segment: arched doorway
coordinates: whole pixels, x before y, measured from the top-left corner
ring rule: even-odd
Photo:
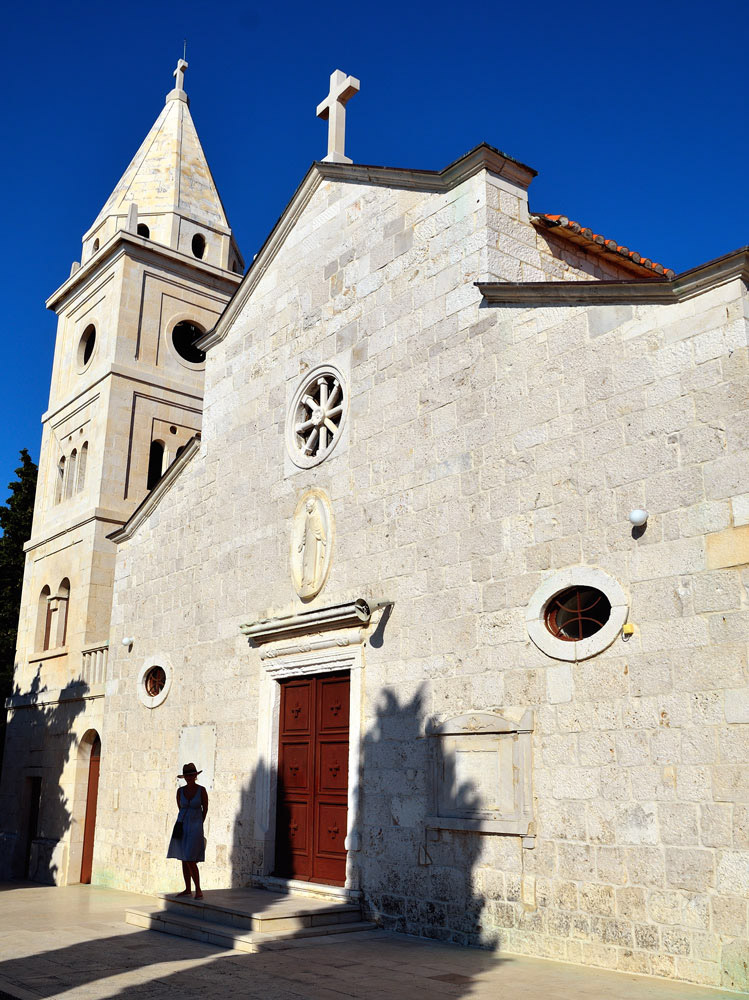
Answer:
[[[92,732],[93,738],[88,767],[88,776],[81,867],[80,882],[86,884],[90,884],[91,880],[96,818],[101,751],[101,741],[98,734]]]

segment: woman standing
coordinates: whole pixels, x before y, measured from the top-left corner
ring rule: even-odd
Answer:
[[[206,789],[197,784],[197,776],[203,771],[198,771],[194,763],[188,763],[183,766],[182,774],[177,777],[186,780],[186,786],[177,789],[178,821],[181,825],[181,836],[176,835],[177,829],[173,832],[166,857],[181,860],[185,886],[179,896],[191,895],[191,879],[195,884],[195,899],[203,898],[199,880],[198,863],[205,860],[205,844],[203,832],[203,825],[208,809],[208,798]]]

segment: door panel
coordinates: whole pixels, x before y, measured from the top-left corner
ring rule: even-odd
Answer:
[[[98,735],[94,741],[90,755],[83,843],[82,860],[80,878],[81,883],[90,884],[91,880],[97,806],[101,750],[101,742]]]
[[[341,678],[335,676],[319,678],[319,703],[320,707],[319,728],[321,733],[336,729],[345,731],[348,739],[349,717],[349,677]]]
[[[348,742],[341,742],[337,741],[321,743],[318,756],[319,766],[319,773],[317,781],[318,790],[322,793],[337,792],[344,792],[347,798],[348,786]]]
[[[283,700],[282,717],[283,723],[282,728],[285,733],[310,733],[310,701],[312,685],[308,679],[301,682],[296,681],[289,684],[288,688],[284,688],[285,696]]]
[[[276,844],[276,873],[281,876],[320,881],[341,885],[345,882],[348,779],[348,735],[350,682],[348,674],[333,674],[282,682],[280,714],[278,804]]]

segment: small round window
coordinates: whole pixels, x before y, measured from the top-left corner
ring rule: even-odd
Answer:
[[[196,233],[192,238],[191,246],[193,255],[198,259],[202,259],[205,253],[206,243],[205,239],[200,233]]]
[[[611,616],[611,605],[605,594],[593,588],[581,587],[571,587],[554,596],[547,604],[544,617],[546,627],[553,636],[564,641],[576,642],[594,635],[601,630]]]
[[[139,672],[137,682],[137,695],[139,700],[146,708],[153,709],[161,705],[166,699],[172,683],[173,671],[167,657],[161,653],[157,653],[143,664]]]
[[[137,235],[146,238],[150,238],[150,230],[148,226],[144,223],[139,223],[137,226]]]
[[[163,668],[159,666],[154,666],[149,669],[144,678],[144,685],[146,693],[149,697],[154,698],[161,694],[166,684],[166,674]]]
[[[79,342],[77,355],[78,365],[80,369],[84,369],[90,361],[93,354],[96,342],[96,329],[93,324],[89,324],[84,331]]]
[[[196,324],[189,321],[181,321],[174,328],[171,335],[173,345],[179,356],[189,363],[197,365],[205,362],[205,352],[195,346],[195,342],[204,334],[204,330]]]

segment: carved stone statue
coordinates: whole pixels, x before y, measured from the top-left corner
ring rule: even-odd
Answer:
[[[291,565],[293,582],[299,596],[304,600],[309,600],[319,593],[326,579],[330,563],[332,535],[332,518],[328,498],[319,490],[311,490],[302,497],[295,512],[292,539]]]

